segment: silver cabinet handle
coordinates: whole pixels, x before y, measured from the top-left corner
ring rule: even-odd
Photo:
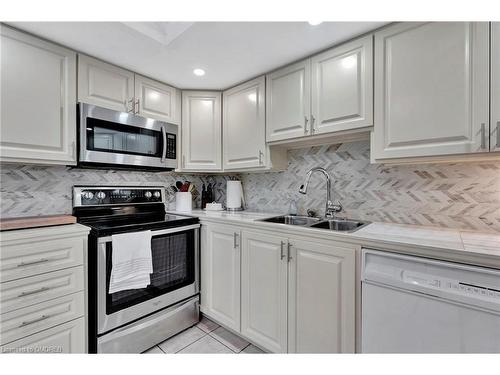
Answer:
[[[285,242],[283,241],[281,241],[280,247],[281,245],[280,251],[281,249],[280,255],[280,259],[283,260],[285,258],[284,249]]]
[[[161,160],[161,163],[164,163],[166,158],[167,141],[166,132],[164,126],[161,126],[161,130],[163,145]]]
[[[140,99],[138,98],[135,103],[135,106],[138,108],[135,110],[135,114],[138,114],[140,109]]]
[[[291,250],[292,244],[289,242],[287,242],[287,261],[289,262],[293,259],[291,255]]]
[[[259,165],[262,165],[262,159],[263,153],[260,149],[259,151]]]
[[[481,123],[481,149],[485,149],[486,147],[486,136],[485,123]]]
[[[233,236],[234,244],[233,242],[234,249],[238,248],[239,247],[238,240],[238,233],[236,232],[234,232]]]
[[[72,149],[72,158],[73,156],[76,160],[76,143],[74,140],[71,145]]]
[[[500,148],[500,121],[497,121],[496,126],[496,148]]]
[[[18,326],[19,328],[24,327],[28,325],[30,325],[43,320],[50,318],[50,315],[42,315],[41,317],[28,321],[24,321]]]
[[[314,129],[315,122],[315,118],[312,114],[311,117],[311,134],[314,134],[315,132],[315,127]]]
[[[48,287],[42,287],[40,288],[35,290],[23,292],[18,295],[18,297],[23,297],[34,294],[40,293],[52,289]]]
[[[307,134],[308,132],[308,123],[309,121],[307,116],[304,116],[304,134]]]
[[[41,259],[29,262],[22,262],[17,265],[17,267],[22,267],[36,264],[41,263],[43,263],[49,261],[49,259],[43,258],[41,258]]]

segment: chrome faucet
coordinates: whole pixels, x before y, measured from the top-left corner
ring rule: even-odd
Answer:
[[[311,177],[314,172],[321,172],[326,178],[326,195],[325,218],[334,218],[335,214],[344,210],[339,200],[334,204],[331,198],[331,180],[330,176],[327,171],[323,168],[319,167],[315,167],[310,170],[306,175],[304,183],[300,186],[299,193],[306,194],[309,183]]]

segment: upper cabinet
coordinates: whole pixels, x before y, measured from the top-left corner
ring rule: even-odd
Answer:
[[[175,88],[139,75],[135,75],[135,81],[136,113],[142,116],[159,120],[171,123],[179,123],[180,121],[178,113],[181,109],[177,105],[177,99],[179,96],[178,90]]]
[[[316,134],[329,133],[339,131],[355,129],[373,125],[373,36],[369,35],[324,52],[311,58],[312,75],[311,122],[311,133]]]
[[[265,77],[263,76],[235,87],[223,92],[223,166],[224,170],[229,170],[249,168],[261,168],[265,166],[267,156],[265,134]]]
[[[299,137],[309,134],[310,108],[310,58],[271,73],[267,75],[266,100],[266,115],[267,119],[266,134],[266,141],[270,142]]]
[[[1,41],[1,83],[0,87],[1,105],[1,126],[0,161],[8,162],[75,165],[76,159],[76,54],[72,51],[1,25],[0,29]]]
[[[376,160],[483,152],[489,151],[489,92],[489,27],[488,23],[456,22],[412,23],[399,23],[375,33],[375,122],[372,146],[372,158]],[[498,69],[498,65],[492,69]]]
[[[183,110],[181,131],[182,145],[182,159],[180,168],[183,170],[194,170],[198,171],[209,170],[216,170],[220,171],[222,167],[221,120],[221,92],[184,91],[182,94],[182,106]]]
[[[132,112],[134,107],[134,73],[110,64],[80,54],[78,57],[78,101],[119,111],[128,112]]]
[[[369,35],[334,48],[307,59],[278,70],[267,75],[267,121],[266,142],[272,142],[292,139],[304,141],[309,135],[334,134],[341,131],[349,131],[373,126],[373,36]]]
[[[109,109],[141,115],[141,116],[176,124],[180,124],[180,90],[162,83],[133,73],[129,71],[84,55],[78,55],[78,101],[103,107]]]
[[[491,82],[490,108],[491,112],[490,137],[490,151],[500,151],[500,22],[493,22],[491,25]]]

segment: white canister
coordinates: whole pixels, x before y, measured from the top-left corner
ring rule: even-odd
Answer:
[[[175,195],[176,201],[175,206],[176,211],[185,212],[191,212],[192,210],[192,193],[190,192],[176,192]]]
[[[227,198],[226,205],[227,209],[239,210],[242,209],[242,202],[243,198],[241,181],[227,181],[227,185],[226,198]]]

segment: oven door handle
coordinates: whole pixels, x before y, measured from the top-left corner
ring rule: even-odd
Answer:
[[[200,224],[193,224],[193,225],[177,227],[168,229],[153,231],[152,232],[152,237],[160,235],[176,233],[194,229],[198,229],[200,228]],[[105,236],[107,237],[102,237],[98,238],[98,244],[104,243],[113,241],[111,236]]]
[[[166,131],[164,126],[161,126],[161,131],[163,143],[163,146],[161,159],[161,163],[164,163],[166,159],[167,143]]]

